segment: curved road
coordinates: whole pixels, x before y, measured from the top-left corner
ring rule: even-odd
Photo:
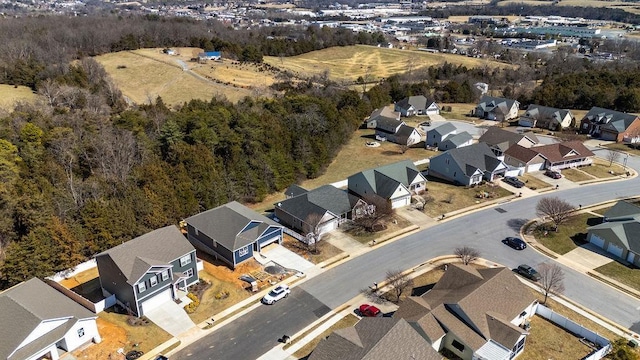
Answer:
[[[530,248],[523,251],[516,251],[502,244],[501,239],[507,236],[517,234],[518,230],[527,220],[535,218],[535,208],[540,195],[509,202],[446,221],[386,245],[382,246],[322,273],[300,285],[291,298],[312,296],[315,300],[333,310],[356,296],[364,286],[383,280],[387,271],[391,269],[406,269],[417,266],[436,256],[450,254],[457,246],[468,245],[480,250],[484,258],[513,268],[524,262],[535,266],[550,259]],[[259,312],[255,311],[242,316],[242,327],[232,323],[182,350],[173,359],[204,359],[223,358],[230,353],[234,353],[234,359],[254,359],[275,345],[274,340],[283,334],[294,334],[312,322],[308,318],[304,320],[294,311],[284,314],[271,311],[272,315],[278,317],[278,326],[260,333],[247,333],[246,324],[265,322],[266,309]],[[640,301],[587,276],[561,265],[565,272],[565,295],[572,300],[633,331],[640,332]],[[558,196],[575,205],[587,206],[614,199],[640,195],[640,177],[630,180],[609,182],[546,193],[545,195]],[[640,158],[629,157],[627,166],[640,171]],[[225,342],[222,338],[232,338],[236,340],[233,344]],[[321,317],[316,305],[314,317]],[[238,353],[237,348],[245,349]],[[219,333],[227,334],[221,338]]]

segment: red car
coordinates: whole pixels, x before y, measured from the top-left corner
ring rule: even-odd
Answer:
[[[383,315],[380,309],[372,305],[366,304],[362,304],[359,308],[359,312],[361,316],[366,317],[378,317]]]

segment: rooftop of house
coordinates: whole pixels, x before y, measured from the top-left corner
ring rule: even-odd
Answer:
[[[537,116],[541,119],[547,117],[556,118],[559,120],[564,119],[567,115],[571,115],[571,111],[567,109],[561,109],[550,107],[543,106],[535,104],[530,104],[527,109],[524,115],[526,117],[533,117]]]
[[[640,216],[640,207],[636,205],[626,201],[618,201],[615,205],[605,212],[603,216],[609,221],[609,219],[613,220],[622,218],[623,219],[628,219],[633,217]]]
[[[409,159],[398,162],[363,171],[350,176],[348,179],[350,190],[352,181],[357,178],[362,177],[366,180],[377,195],[386,198],[390,197],[401,183],[406,187],[420,174],[414,163]]]
[[[592,123],[601,124],[602,128],[609,129],[620,133],[625,131],[638,117],[637,115],[629,114],[599,107],[592,107],[588,113],[584,116],[583,120],[587,120]]]
[[[474,174],[478,169],[482,171],[493,171],[498,168],[502,161],[497,158],[486,143],[482,142],[463,147],[449,150],[439,156],[448,156],[455,161],[459,168],[464,170],[467,175],[470,176]]]
[[[370,119],[386,118],[399,120],[400,117],[400,113],[394,111],[392,106],[386,106],[374,110],[371,114],[369,118]]]
[[[532,150],[538,153],[548,160],[549,162],[554,163],[573,160],[577,159],[581,159],[594,156],[595,154],[587,148],[586,148],[582,142],[577,140],[575,141],[571,141],[540,146],[533,147]]]
[[[313,214],[322,216],[327,210],[338,217],[351,211],[359,199],[346,191],[339,189],[331,185],[325,185],[309,191],[300,195],[278,202],[275,206],[290,214],[293,214],[304,221],[312,218]]]
[[[478,141],[486,143],[491,146],[499,148],[502,151],[506,151],[510,147],[520,142],[525,137],[532,145],[539,143],[538,139],[533,133],[520,134],[494,126],[489,127],[485,133],[481,135]]]
[[[483,95],[479,102],[478,107],[482,108],[486,110],[491,110],[498,107],[503,107],[507,109],[511,109],[515,104],[520,104],[516,100],[504,98],[487,96],[488,95]]]
[[[195,250],[191,244],[174,224],[158,229],[152,231],[96,255],[96,259],[102,256],[109,256],[122,272],[130,284],[134,284],[153,266],[166,266],[171,262]]]
[[[513,158],[527,163],[540,154],[530,148],[528,148],[516,144],[510,147],[506,150],[504,154]]]
[[[428,99],[422,95],[413,96],[407,97],[401,100],[396,103],[397,106],[403,109],[408,109],[411,105],[416,109],[422,110],[427,109],[425,108],[433,103],[433,101]]]
[[[462,145],[463,144],[473,139],[472,135],[465,131],[460,133],[451,135],[446,137],[443,142],[450,142],[456,146]]]
[[[457,128],[450,122],[446,122],[428,131],[427,136],[432,133],[435,133],[441,136],[443,136],[457,131]]]

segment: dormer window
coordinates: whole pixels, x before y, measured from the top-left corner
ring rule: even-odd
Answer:
[[[140,293],[144,293],[142,292],[146,291],[146,284],[143,282],[137,284],[138,292]]]
[[[191,263],[192,259],[190,254],[185,256],[184,255],[181,259],[180,257],[180,266],[183,267]]]
[[[157,285],[158,281],[156,276],[154,276],[150,278],[150,287],[153,287]]]
[[[166,269],[161,272],[161,280],[164,281],[168,280],[169,278],[169,271],[170,270]]]

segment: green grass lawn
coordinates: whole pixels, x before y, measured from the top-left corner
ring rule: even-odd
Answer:
[[[640,291],[640,269],[630,268],[620,263],[614,261],[612,262],[597,268],[594,270],[621,283],[631,287],[636,290]]]
[[[571,181],[576,182],[591,180],[595,179],[595,177],[577,169],[563,169],[561,172],[564,177]]]
[[[422,196],[429,196],[434,199],[425,205],[425,213],[432,217],[437,217],[443,214],[462,209],[467,207],[492,201],[496,199],[512,195],[512,193],[502,187],[488,183],[474,187],[456,186],[447,182],[434,178],[428,177],[427,187],[428,191]],[[487,194],[490,196],[484,198],[478,197],[482,194]]]
[[[552,185],[539,179],[531,174],[526,173],[523,175],[518,177],[521,181],[525,182],[525,186],[533,190],[538,190],[546,188],[552,187]]]
[[[542,228],[553,228],[553,223],[547,223],[542,227],[538,227],[533,233],[537,241],[549,249],[561,255],[566,253],[574,249],[578,246],[586,242],[586,228],[600,222],[600,219],[589,213],[583,213],[570,217],[567,222],[559,226],[558,232],[551,230],[546,231]]]

